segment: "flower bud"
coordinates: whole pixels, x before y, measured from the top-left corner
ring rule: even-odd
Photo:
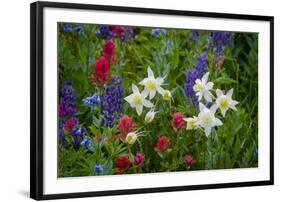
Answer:
[[[145,118],[145,122],[147,123],[151,123],[153,120],[155,116],[156,112],[155,112],[152,110],[151,110],[146,114]]]
[[[168,90],[164,90],[162,94],[163,99],[167,101],[169,101],[170,100],[172,96],[170,91]]]
[[[137,134],[135,132],[131,132],[129,133],[128,133],[126,137],[126,141],[127,143],[132,145],[133,144],[134,144],[137,139]]]

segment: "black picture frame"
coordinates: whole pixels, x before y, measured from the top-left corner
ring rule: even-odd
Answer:
[[[132,194],[161,192],[182,191],[191,190],[236,187],[267,185],[274,185],[274,79],[274,17],[270,16],[247,15],[205,12],[201,12],[177,10],[155,9],[130,7],[110,6],[68,3],[46,2],[35,2],[30,5],[30,46],[31,50],[30,55],[31,68],[30,73],[30,81],[31,87],[30,91],[31,95],[30,100],[30,115],[31,119],[30,128],[30,197],[37,200],[70,198],[115,195]],[[158,14],[184,16],[208,17],[213,18],[236,19],[243,20],[266,21],[270,23],[270,97],[270,180],[262,181],[255,181],[232,183],[210,184],[185,186],[145,188],[141,189],[119,190],[76,193],[57,194],[45,195],[43,192],[43,150],[43,106],[44,102],[43,91],[43,19],[43,9],[47,7],[53,8],[91,10],[126,12],[135,13]]]

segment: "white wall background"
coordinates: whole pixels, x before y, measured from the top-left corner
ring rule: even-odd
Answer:
[[[0,12],[0,89],[0,201],[25,201],[30,200],[29,197],[29,6],[30,0],[19,0],[9,1],[1,1]],[[162,8],[203,11],[237,13],[244,14],[271,15],[275,16],[275,144],[275,186],[269,186],[210,190],[149,194],[93,198],[75,199],[71,199],[68,201],[93,201],[104,202],[113,201],[117,202],[132,201],[197,201],[214,201],[218,202],[223,201],[231,202],[244,201],[277,201],[281,194],[280,178],[281,162],[279,153],[281,153],[281,139],[279,134],[281,130],[281,108],[279,104],[281,101],[281,92],[279,88],[281,81],[278,75],[281,75],[281,71],[279,67],[281,64],[281,60],[278,56],[281,52],[280,40],[281,32],[281,18],[280,7],[277,0],[273,1],[257,0],[254,1],[238,0],[227,1],[223,0],[198,0],[194,1],[182,0],[174,0],[170,1],[158,0],[88,0],[79,1],[71,0],[72,2],[98,4],[129,6]]]

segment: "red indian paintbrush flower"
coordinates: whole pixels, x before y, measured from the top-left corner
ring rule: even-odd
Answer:
[[[184,115],[182,113],[178,112],[176,112],[175,114],[174,112],[173,119],[173,127],[175,131],[179,131],[177,130],[182,129],[186,127],[185,124],[184,119]]]
[[[159,137],[154,148],[155,151],[158,152],[162,152],[166,150],[167,150],[170,145],[170,141],[169,138],[168,138],[164,135],[160,137]]]
[[[97,83],[103,84],[107,82],[110,78],[110,66],[108,62],[107,61],[104,56],[101,56],[96,62],[93,69],[94,69],[95,75],[94,77],[93,74],[90,78],[91,81]]]
[[[128,156],[126,155],[122,155],[118,156],[115,160],[115,165],[118,171],[119,171],[118,174],[120,174],[124,172],[126,170],[131,166],[131,162]]]
[[[193,160],[193,159],[192,155],[188,154],[184,156],[184,161],[187,166],[190,166],[192,165],[197,161]]]
[[[70,119],[66,121],[63,127],[64,130],[68,132],[71,132],[73,128],[78,122],[76,119]]]
[[[119,127],[119,132],[124,135],[129,134],[127,133],[132,132],[135,126],[135,124],[133,118],[132,118],[127,115],[125,115],[120,118]]]
[[[135,155],[134,160],[134,162],[136,166],[140,166],[139,167],[143,165],[144,161],[144,154],[140,152],[139,152]]]
[[[110,28],[111,32],[112,32],[118,37],[120,37],[121,33],[124,32],[124,28],[121,26],[110,26]]]
[[[113,41],[111,40],[107,40],[104,45],[103,51],[103,55],[107,60],[110,63],[115,63],[116,61],[115,53],[116,55],[115,45]]]

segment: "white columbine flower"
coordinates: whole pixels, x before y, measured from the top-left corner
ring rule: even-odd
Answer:
[[[206,101],[211,102],[212,102],[212,98],[213,96],[210,92],[210,91],[213,87],[214,83],[212,82],[208,82],[209,71],[202,77],[201,81],[200,79],[196,79],[195,83],[193,87],[193,89],[196,93],[196,96],[198,96],[198,99],[199,101],[204,97]]]
[[[143,79],[139,84],[145,86],[145,92],[146,90],[149,94],[149,98],[151,99],[155,97],[156,92],[159,92],[161,95],[163,91],[163,88],[160,86],[163,85],[164,79],[163,77],[157,77],[155,80],[154,74],[150,67],[147,68],[148,77]]]
[[[197,122],[198,120],[198,118],[194,116],[193,118],[184,118],[184,122],[185,120],[187,122],[186,127],[187,130],[190,130],[198,128]]]
[[[147,123],[151,123],[153,120],[155,116],[156,113],[158,113],[153,110],[155,109],[152,109],[146,114],[145,119],[146,124]]]
[[[199,106],[200,112],[198,116],[197,124],[203,128],[204,128],[206,136],[208,137],[210,135],[212,127],[219,126],[220,126],[223,124],[220,119],[216,118],[215,115],[215,114],[217,107],[218,106],[214,105],[209,109],[201,103],[199,103]]]
[[[132,89],[133,93],[130,95],[124,98],[130,105],[132,108],[136,108],[137,114],[140,115],[141,115],[143,110],[143,106],[150,108],[154,107],[153,106],[153,105],[149,100],[145,99],[148,95],[149,94],[145,91],[142,91],[140,94],[138,87],[136,85],[132,84]]]
[[[237,106],[238,102],[232,99],[233,89],[231,89],[224,95],[222,91],[219,89],[217,89],[216,92],[217,97],[216,102],[217,105],[220,109],[222,114],[224,118],[228,109],[230,108],[236,111],[237,110],[235,106],[236,104]]]

